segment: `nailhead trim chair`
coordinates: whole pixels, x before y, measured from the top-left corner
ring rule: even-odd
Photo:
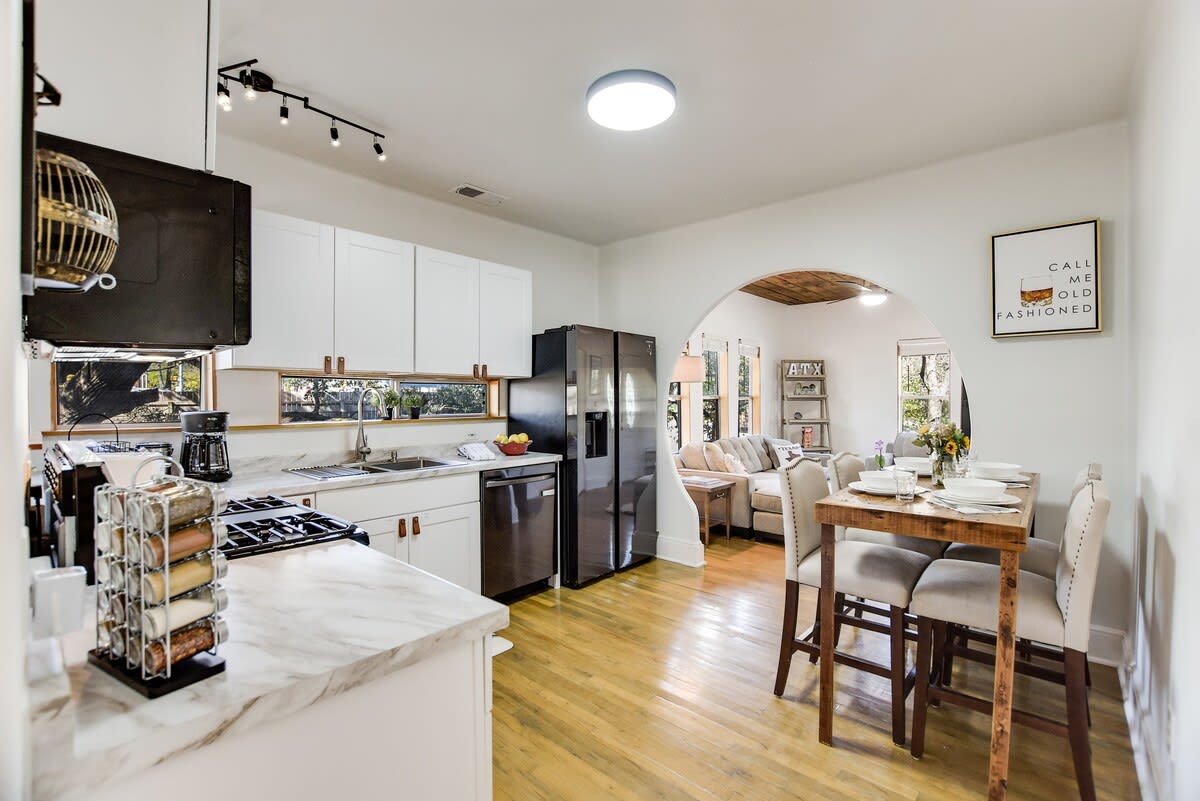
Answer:
[[[1096,801],[1088,732],[1086,660],[1097,571],[1110,504],[1109,492],[1102,481],[1088,480],[1070,505],[1054,579],[1023,572],[1019,577],[1015,636],[1063,648],[1067,713],[1066,723],[1014,708],[1013,721],[1069,738],[1081,801]],[[944,661],[938,652],[945,647],[947,623],[979,629],[994,628],[999,596],[999,566],[977,562],[943,559],[930,566],[921,577],[912,593],[911,610],[918,615],[917,677],[913,719],[912,756],[921,758],[924,747],[927,706],[930,701],[946,701],[991,714],[991,701],[937,686],[934,671],[940,670]],[[1030,673],[1029,667],[1017,662],[1017,670]]]
[[[905,648],[905,610],[918,579],[931,560],[918,552],[883,544],[842,540],[836,542],[835,590],[836,594],[835,631],[822,633],[816,624],[804,635],[796,637],[800,584],[819,589],[821,570],[821,528],[814,518],[814,503],[828,495],[828,484],[820,463],[804,458],[779,468],[782,491],[786,564],[785,609],[774,693],[780,697],[785,689],[793,653],[802,650],[815,660],[819,655],[820,636],[833,636],[836,645],[841,624],[887,634],[891,643],[889,664],[883,665],[835,650],[835,661],[891,680],[893,741],[902,746],[905,741],[905,700],[916,675],[906,673]],[[846,594],[884,603],[888,609],[888,623],[856,618],[843,612]]]

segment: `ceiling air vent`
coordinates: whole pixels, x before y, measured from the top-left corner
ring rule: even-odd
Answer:
[[[486,205],[499,205],[507,198],[494,192],[482,188],[467,184],[463,184],[454,188],[453,192],[458,195],[465,197]]]

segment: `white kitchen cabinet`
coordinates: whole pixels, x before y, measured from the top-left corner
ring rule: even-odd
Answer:
[[[334,340],[338,371],[371,371],[393,373],[412,373],[413,367],[414,245],[404,242],[339,228],[335,232],[335,249]]]
[[[371,548],[404,562],[410,562],[407,534],[409,523],[408,518],[400,516],[391,516],[357,523],[368,533]]]
[[[215,143],[215,71],[218,31],[216,10],[210,0],[122,0],[113,3],[90,0],[55,0],[36,4],[35,46],[38,70],[63,93],[62,105],[37,109],[36,130],[194,169],[214,169],[212,149]]]
[[[529,271],[484,261],[479,265],[479,364],[486,366],[488,375],[499,377],[529,377],[532,372],[532,275]]]
[[[252,301],[251,340],[247,345],[217,352],[217,368],[259,368],[321,370],[326,357],[332,358],[335,352],[333,303],[335,231],[334,227],[255,209],[252,214]]]
[[[479,260],[426,247],[416,247],[415,305],[414,312],[415,372],[420,374],[453,376],[473,376],[479,364]]]
[[[470,503],[428,510],[412,514],[409,529],[409,561],[412,565],[476,593],[481,592],[481,544],[479,503]]]

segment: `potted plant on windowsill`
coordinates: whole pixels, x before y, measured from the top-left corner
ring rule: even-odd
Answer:
[[[398,418],[398,413],[402,403],[402,397],[400,393],[393,389],[388,389],[383,391],[382,396],[382,405],[381,412],[388,420]]]
[[[423,398],[418,393],[406,393],[402,399],[402,406],[407,410],[409,418],[414,420],[419,419]]]

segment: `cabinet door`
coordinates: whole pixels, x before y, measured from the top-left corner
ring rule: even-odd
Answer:
[[[221,368],[270,368],[322,370],[325,356],[334,356],[334,227],[254,209],[252,215],[252,316],[251,341],[247,345],[218,353],[217,366]]]
[[[345,371],[397,372],[410,373],[413,369],[414,246],[407,243],[339,228],[336,232],[335,281],[335,356],[343,358]]]
[[[472,375],[474,365],[479,363],[479,261],[471,258],[423,247],[416,248],[415,336],[415,373],[438,375]]]
[[[480,555],[480,520],[478,502],[413,513],[409,529],[410,563],[417,567],[476,593],[480,592],[481,578]]]
[[[479,272],[479,362],[487,366],[488,376],[509,377],[529,377],[531,373],[532,349],[532,274],[528,271],[488,262],[481,262]]]
[[[369,535],[370,547],[387,555],[405,562],[409,562],[409,553],[407,532],[409,524],[408,518],[399,516],[393,516],[357,523]]]

